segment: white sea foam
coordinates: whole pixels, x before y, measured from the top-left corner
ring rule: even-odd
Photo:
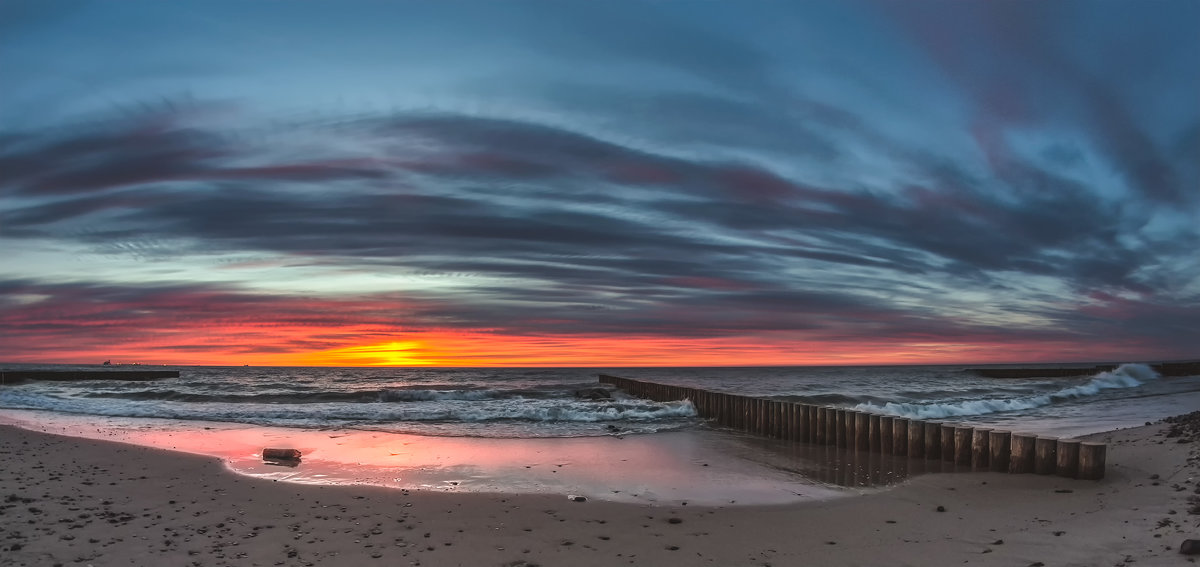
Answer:
[[[605,403],[579,402],[567,404],[526,404],[501,408],[462,408],[452,413],[454,418],[465,422],[488,421],[501,419],[507,420],[582,422],[631,421],[650,421],[671,418],[696,417],[697,412],[689,400],[658,403]]]
[[[478,390],[464,390],[460,389],[450,390],[422,389],[410,389],[406,390],[396,389],[389,389],[380,392],[379,399],[384,402],[462,400],[468,401],[489,399],[502,396],[503,392],[488,389]]]
[[[0,400],[0,407],[103,416],[206,420],[289,426],[325,426],[350,423],[445,422],[482,423],[504,421],[561,423],[648,422],[695,417],[698,413],[690,401],[655,402],[633,399],[610,402],[596,402],[571,399],[488,399],[495,392],[445,391],[418,390],[412,400],[428,399],[430,403],[408,406],[401,404],[372,404],[333,402],[300,404],[224,403],[190,403],[165,400],[141,400],[62,398],[33,391],[10,390]]]
[[[891,402],[881,405],[865,403],[854,406],[855,410],[916,419],[937,419],[941,418],[971,416],[1032,409],[1070,400],[1096,395],[1106,390],[1133,388],[1160,377],[1153,369],[1144,364],[1124,364],[1111,371],[1101,372],[1085,383],[1040,395],[1009,398],[997,398],[934,403],[897,403]]]

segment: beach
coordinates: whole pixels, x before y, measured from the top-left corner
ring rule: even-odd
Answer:
[[[558,494],[466,493],[359,486],[310,485],[240,475],[230,471],[220,459],[109,441],[62,436],[0,425],[0,526],[0,552],[4,565],[412,565],[445,566],[598,565],[1180,565],[1190,560],[1177,552],[1182,540],[1199,536],[1196,497],[1200,488],[1196,430],[1160,423],[1088,436],[1109,443],[1108,472],[1102,481],[1081,481],[1050,476],[971,473],[918,475],[893,488],[855,496],[778,505],[635,504],[591,499],[580,503]]]

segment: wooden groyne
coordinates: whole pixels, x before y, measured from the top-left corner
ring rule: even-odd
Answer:
[[[965,371],[989,378],[1045,378],[1091,376],[1102,372],[1115,370],[1119,365],[1113,364],[1104,364],[1088,366],[1066,366],[1044,367],[969,368]],[[1200,361],[1187,362],[1157,363],[1147,365],[1163,377],[1170,377],[1200,375]]]
[[[660,402],[690,400],[700,417],[711,420],[720,425],[760,436],[810,444],[831,446],[848,450],[951,463],[966,470],[1018,473],[1055,474],[1063,477],[1096,480],[1105,476],[1106,444],[1031,435],[979,427],[874,414],[851,409],[743,396],[688,387],[660,384],[601,374],[598,381],[624,390],[631,395]]]
[[[147,381],[168,378],[179,378],[179,372],[174,370],[99,370],[41,371],[8,371],[0,370],[0,384],[16,384],[32,380],[45,381],[73,381],[94,380]]]

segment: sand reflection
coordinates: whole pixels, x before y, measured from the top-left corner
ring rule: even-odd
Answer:
[[[478,492],[575,494],[594,499],[648,503],[689,503],[709,505],[750,504],[779,504],[843,496],[854,492],[832,488],[827,481],[814,480],[757,458],[746,458],[726,433],[702,430],[616,437],[537,439],[502,439],[429,437],[380,432],[303,430],[226,424],[121,418],[82,418],[39,412],[5,411],[0,414],[18,426],[54,433],[124,442],[220,457],[234,471],[273,480],[315,484],[366,484],[411,489]],[[299,449],[304,457],[294,468],[264,463],[260,452],[266,447]]]
[[[74,436],[118,441],[219,457],[235,472],[280,481],[314,484],[361,484],[423,490],[513,493],[549,493],[580,495],[599,500],[650,503],[692,503],[705,505],[778,504],[834,498],[894,485],[916,474],[956,470],[953,464],[935,460],[914,460],[822,446],[759,438],[718,428],[643,435],[573,438],[510,439],[435,437],[353,430],[326,431],[148,419],[78,417],[39,412],[8,410],[0,413],[0,419],[30,429]],[[299,462],[263,461],[263,448],[299,449],[304,455]]]

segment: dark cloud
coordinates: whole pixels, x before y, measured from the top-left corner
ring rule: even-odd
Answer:
[[[462,116],[417,114],[360,118],[341,128],[357,143],[375,150],[368,156],[311,156],[292,148],[262,148],[236,143],[216,132],[171,125],[167,118],[142,118],[104,130],[42,136],[28,134],[0,158],[25,166],[0,186],[11,195],[42,197],[0,213],[0,234],[12,237],[63,237],[103,244],[134,232],[166,238],[185,237],[212,251],[262,250],[375,265],[384,263],[434,271],[471,257],[478,274],[500,277],[531,277],[553,284],[583,279],[636,289],[648,282],[720,271],[727,280],[788,288],[783,278],[770,275],[779,261],[798,261],[829,269],[865,267],[900,273],[986,279],[989,272],[1018,272],[1061,278],[1077,288],[1106,287],[1146,292],[1156,281],[1144,268],[1196,234],[1175,232],[1159,251],[1131,244],[1122,235],[1136,234],[1148,217],[1099,198],[1083,184],[1027,163],[1012,163],[997,186],[932,160],[913,162],[931,181],[890,191],[814,187],[752,164],[688,160],[635,149],[568,130],[526,122]],[[85,233],[60,227],[85,218],[104,219]],[[320,183],[337,190],[312,190],[300,183]]]
[[[215,348],[242,354],[290,353],[338,348],[350,341],[393,340],[398,335],[414,337],[431,330],[481,330],[513,337],[654,336],[696,339],[755,336],[780,332],[803,333],[826,342],[922,342],[1017,345],[1032,341],[1069,345],[1082,341],[1113,346],[1164,358],[1188,356],[1194,343],[1197,309],[1099,294],[1081,308],[1060,311],[1056,327],[1032,329],[979,325],[831,291],[781,291],[762,293],[709,287],[707,296],[683,295],[634,310],[597,305],[559,304],[550,298],[513,305],[489,300],[487,288],[465,301],[445,301],[416,294],[377,294],[338,298],[298,297],[247,291],[220,285],[180,284],[130,285],[96,284],[55,284],[26,280],[0,280],[0,338],[10,347],[42,352],[69,336],[74,348],[91,349],[130,343],[145,351],[210,352]]]
[[[809,90],[802,79],[816,76],[752,38],[715,31],[705,5],[686,17],[660,14],[658,4],[631,11],[590,4],[549,5],[515,42],[580,67],[576,72],[488,91],[493,75],[469,83],[483,92],[533,102],[546,113],[445,111],[309,115],[269,128],[236,112],[214,119],[201,103],[158,105],[103,120],[0,133],[0,236],[6,244],[42,243],[157,259],[243,254],[291,260],[315,273],[400,275],[421,283],[393,293],[328,293],[312,298],[265,294],[234,285],[151,285],[23,280],[0,282],[0,339],[26,344],[86,329],[112,340],[146,340],[154,328],[238,329],[264,336],[270,326],[315,328],[321,332],[235,346],[216,336],[149,347],[202,350],[219,343],[248,354],[336,348],[356,334],[482,329],[519,336],[649,335],[667,337],[742,337],[778,333],[840,341],[1135,343],[1146,352],[1186,354],[1199,337],[1187,321],[1197,315],[1196,229],[1198,118],[1194,107],[1155,113],[1152,94],[1174,84],[1163,73],[1197,57],[1164,51],[1172,42],[1139,41],[1109,68],[1080,53],[1118,26],[1108,5],[1084,19],[1087,3],[876,2],[965,99],[966,124],[907,133],[860,98],[837,95],[850,82],[872,83],[857,67]],[[490,16],[511,27],[501,9],[469,16],[486,36]],[[919,98],[923,87],[889,75],[887,86]],[[627,64],[634,81],[588,71]],[[1132,79],[1136,61],[1145,61],[1144,85]],[[899,107],[875,91],[880,109]],[[1167,13],[1195,11],[1168,1]],[[906,70],[922,64],[888,57]]]
[[[1132,101],[1127,92],[1146,90],[1149,97],[1155,88],[1185,89],[1189,107],[1176,110],[1194,115],[1200,92],[1200,81],[1179,76],[1181,69],[1200,69],[1200,56],[1195,34],[1171,23],[1200,17],[1195,2],[1160,2],[1145,11],[1114,10],[1119,2],[923,2],[918,4],[886,1],[880,2],[972,100],[975,114],[975,135],[1000,176],[1014,159],[1004,131],[1024,127],[1061,128],[1066,122],[1083,131],[1123,176],[1130,187],[1150,198],[1169,203],[1196,203],[1198,180],[1179,171],[1164,145],[1161,126],[1150,129],[1142,119],[1148,100]],[[1101,55],[1101,61],[1080,59],[1080,50]],[[1176,39],[1172,41],[1148,37],[1159,34]]]

